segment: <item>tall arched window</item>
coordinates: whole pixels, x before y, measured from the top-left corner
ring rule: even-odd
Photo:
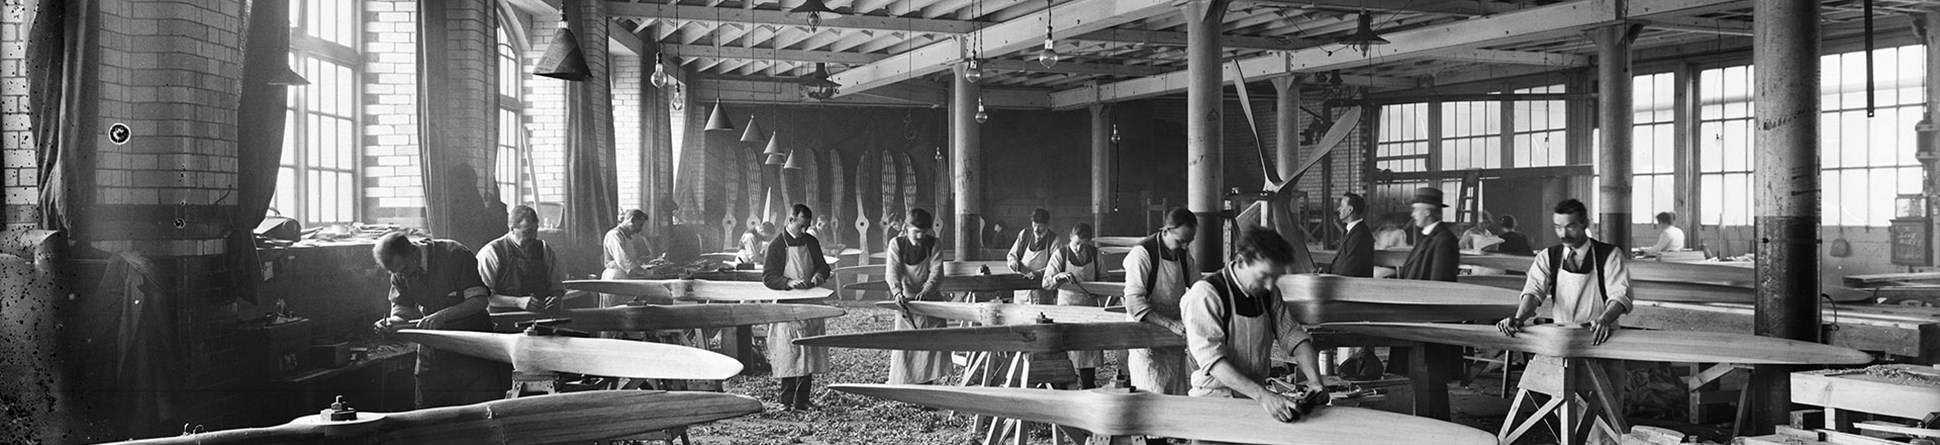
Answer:
[[[362,187],[360,181],[359,64],[363,57],[357,49],[361,31],[359,2],[315,0],[297,0],[291,4],[290,62],[310,84],[289,89],[284,148],[280,161],[274,205],[277,210],[308,225],[357,221]]]

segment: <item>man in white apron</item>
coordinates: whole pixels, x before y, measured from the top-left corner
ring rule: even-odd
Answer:
[[[1290,305],[1280,301],[1274,282],[1295,260],[1294,248],[1274,231],[1261,227],[1247,227],[1236,239],[1232,262],[1215,274],[1195,283],[1183,298],[1182,307],[1189,351],[1199,366],[1191,376],[1190,396],[1253,399],[1277,421],[1291,422],[1324,406],[1326,394],[1321,378],[1317,350],[1306,330],[1296,319]],[[1283,395],[1268,388],[1265,382],[1272,366],[1272,349],[1276,340],[1286,347],[1306,378],[1306,385],[1298,396]]]
[[[1181,319],[1180,300],[1190,285],[1199,280],[1200,273],[1189,261],[1188,245],[1194,240],[1197,220],[1191,212],[1181,208],[1174,208],[1166,215],[1164,228],[1129,251],[1123,263],[1125,271],[1125,304],[1129,320],[1156,324],[1184,337],[1185,326]],[[1151,349],[1134,349],[1130,351],[1126,368],[1135,389],[1170,395],[1183,395],[1188,389],[1187,375],[1195,368],[1183,347]]]
[[[1021,231],[1006,255],[1007,263],[1012,272],[1023,274],[1026,278],[1037,279],[1047,265],[1053,252],[1059,244],[1057,237],[1049,226],[1050,213],[1042,208],[1033,210],[1030,225]],[[1016,291],[1016,303],[1041,304],[1054,304],[1057,293],[1044,289]]]
[[[1043,272],[1042,285],[1045,290],[1054,290],[1057,294],[1056,305],[1098,307],[1104,302],[1080,287],[1064,285],[1087,282],[1104,281],[1107,277],[1104,268],[1098,263],[1099,251],[1092,243],[1094,234],[1092,226],[1087,223],[1078,223],[1072,228],[1068,244],[1055,248]],[[1072,351],[1067,353],[1079,376],[1079,382],[1082,389],[1096,388],[1096,369],[1103,361],[1103,351]]]
[[[788,410],[802,410],[811,407],[812,374],[829,370],[829,360],[826,348],[793,345],[793,339],[823,335],[826,329],[823,319],[777,323],[769,326],[766,342],[768,360],[772,367],[773,376],[781,381],[779,400]],[[783,232],[769,243],[763,266],[763,280],[766,287],[776,290],[810,289],[819,286],[830,276],[830,268],[823,256],[819,240],[804,231],[814,213],[806,205],[795,204]],[[804,303],[817,300],[797,300],[790,303]]]
[[[928,211],[919,208],[909,210],[903,235],[890,240],[887,247],[886,275],[892,297],[899,303],[915,300],[932,301],[947,301],[940,290],[940,278],[944,275],[940,242],[931,232],[933,217]],[[888,384],[926,384],[938,381],[950,372],[950,353],[939,351],[910,351],[896,350],[891,352],[891,368]],[[896,321],[895,329],[902,330],[946,327],[946,319],[913,315],[906,311]]]
[[[1550,306],[1549,317],[1554,323],[1592,328],[1593,344],[1600,345],[1619,330],[1618,319],[1631,309],[1630,278],[1626,264],[1627,255],[1622,248],[1590,239],[1586,233],[1590,223],[1586,206],[1578,200],[1570,199],[1556,205],[1552,219],[1556,232],[1563,244],[1541,250],[1529,268],[1517,313],[1498,322],[1497,327],[1506,335],[1513,337],[1546,301]],[[1625,369],[1621,360],[1592,359],[1588,361],[1613,378],[1611,400],[1623,401]],[[1560,366],[1560,360],[1537,356],[1530,361],[1531,368]]]

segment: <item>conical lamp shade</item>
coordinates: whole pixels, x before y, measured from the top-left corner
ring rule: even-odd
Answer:
[[[1357,47],[1364,50],[1369,46],[1390,44],[1390,42],[1379,36],[1372,28],[1372,15],[1367,12],[1361,12],[1358,17],[1358,23],[1354,33],[1340,41],[1341,44]]]
[[[535,75],[570,81],[583,81],[590,80],[592,76],[574,33],[569,29],[561,27],[535,68]]]
[[[746,126],[744,133],[740,139],[743,142],[762,142],[764,137],[760,136],[763,132],[752,115]]]
[[[787,154],[779,147],[778,132],[769,138],[766,146],[762,154],[767,164],[772,165],[778,163],[771,160],[775,157]]]
[[[784,169],[799,170],[804,168],[801,163],[799,151],[791,151],[787,158],[787,160],[783,167]]]
[[[707,131],[733,131],[735,128],[725,113],[718,100],[717,100],[704,129]]]
[[[279,69],[273,69],[270,74],[270,79],[266,82],[268,85],[285,86],[299,86],[311,84],[308,80],[286,66],[280,66]]]

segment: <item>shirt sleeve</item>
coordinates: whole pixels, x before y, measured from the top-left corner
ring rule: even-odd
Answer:
[[[929,250],[927,266],[930,270],[926,281],[922,286],[921,290],[925,296],[931,296],[940,292],[940,281],[945,272],[944,261],[941,257],[942,250],[940,243]]]
[[[789,290],[793,288],[789,284],[790,278],[784,275],[787,263],[786,243],[778,241],[769,244],[764,256],[762,276],[764,285],[769,289],[778,290]]]
[[[807,243],[810,250],[813,254],[811,260],[813,264],[811,275],[826,278],[832,275],[832,268],[824,257],[825,253],[817,237],[813,235],[807,235]]]
[[[495,279],[499,274],[500,262],[495,250],[489,242],[476,254],[475,263],[476,277],[481,285],[489,288],[490,292],[498,292],[500,285]]]
[[[1521,295],[1537,297],[1539,307],[1541,301],[1552,299],[1551,291],[1547,288],[1550,277],[1549,255],[1543,251],[1538,251],[1529,269],[1525,274],[1526,278]]]
[[[1655,244],[1645,250],[1652,253],[1659,253],[1667,251],[1672,244],[1673,232],[1668,229],[1662,231]]]
[[[1220,321],[1223,307],[1219,304],[1217,295],[1212,289],[1210,284],[1202,281],[1194,284],[1181,298],[1182,321],[1185,326],[1188,351],[1200,369],[1211,369],[1216,363],[1227,358],[1229,350],[1226,332]]]
[[[420,309],[415,301],[401,291],[400,277],[391,273],[389,280],[390,284],[387,299],[391,306],[390,315],[409,320],[421,317]]]
[[[636,267],[636,253],[632,251],[632,247],[622,232],[618,230],[610,230],[606,235],[603,242],[604,253],[607,258],[606,268],[626,272],[632,272]]]
[[[1284,302],[1277,302],[1273,305],[1276,309],[1276,316],[1277,338],[1286,349],[1290,351],[1297,347],[1300,343],[1312,341],[1305,325],[1299,322],[1291,305]]]
[[[1040,279],[1040,284],[1042,289],[1049,290],[1055,289],[1060,285],[1054,277],[1066,270],[1068,262],[1065,253],[1066,249],[1056,249],[1052,253]]]
[[[897,238],[890,238],[886,244],[885,278],[892,295],[898,294],[908,296],[907,277],[902,267],[903,261],[897,245]]]
[[[1630,277],[1624,252],[1618,251],[1610,254],[1604,265],[1604,274],[1603,278],[1608,300],[1620,303],[1623,307],[1623,311],[1627,313],[1634,307],[1630,293]]]
[[[1012,245],[1007,252],[1006,257],[1007,262],[1021,262],[1026,248],[1026,244],[1025,237],[1031,230],[1027,227],[1016,236]]]
[[[1146,249],[1141,246],[1133,246],[1123,261],[1123,267],[1125,271],[1124,301],[1128,318],[1132,321],[1140,321],[1152,310],[1148,297],[1150,291],[1147,286],[1146,279],[1152,272],[1152,262],[1147,253]]]

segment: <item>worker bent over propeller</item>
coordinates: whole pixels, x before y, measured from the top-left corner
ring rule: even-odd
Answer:
[[[1247,227],[1238,235],[1232,261],[1221,270],[1193,284],[1180,301],[1189,352],[1199,366],[1190,377],[1190,397],[1240,397],[1253,399],[1274,418],[1283,422],[1295,421],[1325,405],[1328,397],[1321,380],[1316,349],[1304,326],[1297,322],[1291,308],[1281,302],[1274,288],[1276,280],[1293,261],[1293,248],[1274,231],[1258,227]],[[1299,394],[1291,396],[1272,391],[1264,383],[1271,367],[1271,350],[1276,339],[1292,348],[1291,354],[1306,378],[1306,386]]]

